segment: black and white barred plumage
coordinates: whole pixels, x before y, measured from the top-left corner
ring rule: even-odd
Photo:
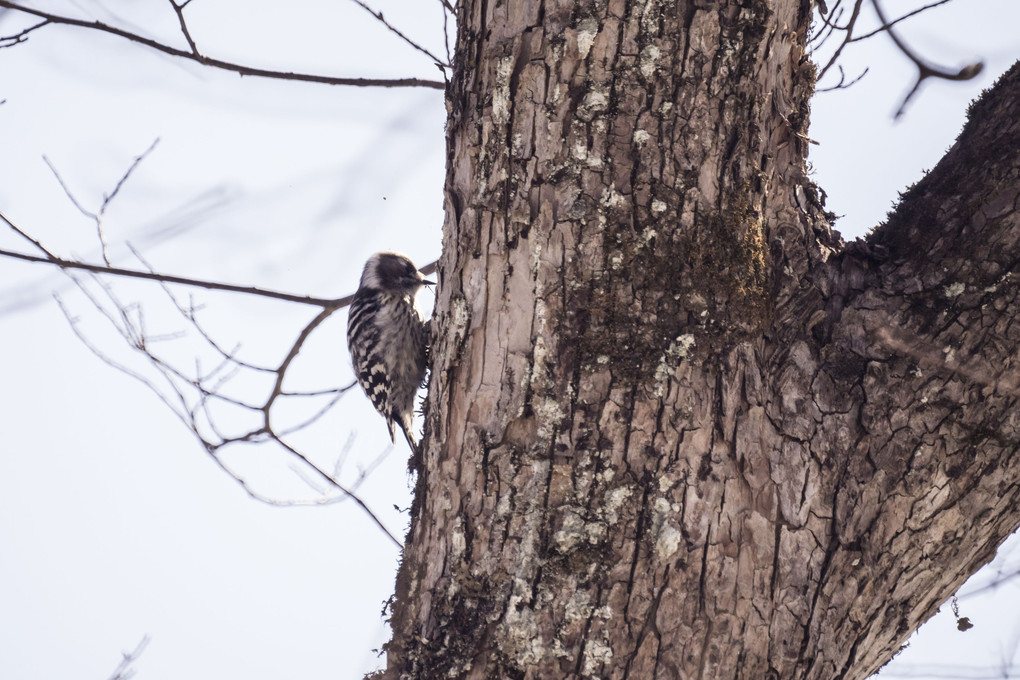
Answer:
[[[424,379],[426,370],[428,336],[426,323],[415,303],[415,294],[424,285],[431,285],[406,256],[390,252],[372,254],[365,265],[358,290],[349,309],[348,332],[348,345],[357,379],[377,410],[386,418],[392,440],[395,441],[395,426],[402,429],[413,451],[417,452],[417,444],[412,432],[415,396]]]

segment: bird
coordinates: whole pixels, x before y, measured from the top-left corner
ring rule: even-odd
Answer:
[[[347,334],[348,346],[357,380],[379,413],[386,419],[391,438],[394,443],[396,426],[402,430],[413,453],[418,455],[418,443],[412,431],[415,397],[425,378],[428,348],[428,326],[415,301],[416,294],[422,287],[436,285],[421,274],[407,256],[393,252],[378,252],[369,257],[364,266],[359,285],[349,309]]]

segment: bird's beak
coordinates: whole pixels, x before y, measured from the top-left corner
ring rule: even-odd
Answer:
[[[419,281],[421,285],[428,286],[432,286],[436,285],[435,282],[425,279],[424,276],[419,273]]]

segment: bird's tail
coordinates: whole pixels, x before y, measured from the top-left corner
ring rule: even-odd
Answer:
[[[410,427],[401,424],[400,427],[403,432],[407,442],[411,449],[413,455],[417,457],[419,453],[419,447],[420,445],[413,435]]]

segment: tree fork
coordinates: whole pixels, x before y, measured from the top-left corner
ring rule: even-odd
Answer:
[[[464,2],[459,3],[457,54],[449,94],[447,210],[425,438],[411,523],[393,606],[386,678],[864,678],[888,661],[908,635],[978,567],[1019,523],[1016,393],[1017,131],[1017,68],[974,111],[967,132],[933,174],[906,195],[896,215],[867,242],[845,247],[831,228],[804,169],[813,68],[804,53],[811,3],[789,0],[730,2]]]

